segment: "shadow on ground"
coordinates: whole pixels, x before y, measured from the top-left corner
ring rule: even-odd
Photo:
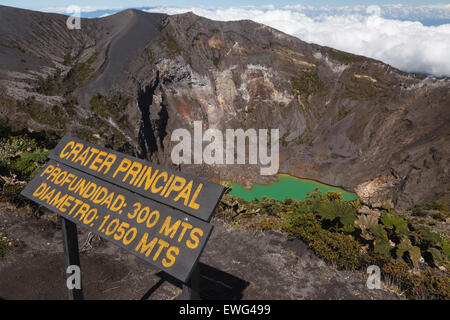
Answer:
[[[199,264],[200,276],[200,298],[203,300],[241,300],[244,296],[244,291],[250,283],[233,275],[202,263]],[[141,299],[145,300],[151,297],[152,292],[153,293],[166,281],[182,289],[182,282],[163,272],[159,272],[157,276],[161,277],[160,281],[151,288],[149,290]]]

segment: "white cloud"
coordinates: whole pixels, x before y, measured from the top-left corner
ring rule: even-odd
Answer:
[[[198,15],[212,19],[226,21],[248,19],[268,25],[306,41],[373,58],[380,60],[402,70],[410,72],[418,72],[440,76],[450,76],[450,24],[435,26],[424,26],[421,22],[403,21],[410,16],[419,16],[445,19],[450,16],[450,5],[436,5],[432,6],[411,7],[405,6],[387,6],[383,7],[373,6],[341,7],[337,8],[329,7],[316,8],[303,6],[287,6],[278,8],[273,6],[255,7],[203,8],[196,7],[186,8],[166,8],[160,7],[147,10],[153,12],[164,12],[170,14],[177,14],[191,11]],[[388,16],[398,16],[398,20]]]
[[[120,10],[124,8],[125,7],[119,6],[114,7],[108,6],[77,6],[79,7],[81,12],[92,12],[104,10]],[[45,12],[60,13],[67,13],[70,6],[66,6],[68,7],[49,7],[40,9],[39,11]]]
[[[227,21],[247,19],[268,25],[306,41],[373,58],[380,60],[402,70],[410,72],[418,72],[440,76],[450,76],[450,24],[443,24],[436,26],[424,25],[418,21],[431,20],[431,24],[435,21],[450,21],[450,4],[441,4],[417,6],[398,5],[378,6],[319,6],[293,5],[278,7],[273,5],[261,6],[248,6],[223,8],[205,7],[155,7],[144,11],[155,12],[163,12],[169,14],[178,14],[191,11],[198,15],[217,20]],[[83,6],[80,11],[91,13],[91,16],[106,16],[105,10],[120,10],[120,7]],[[40,11],[66,13],[66,8],[47,8]]]

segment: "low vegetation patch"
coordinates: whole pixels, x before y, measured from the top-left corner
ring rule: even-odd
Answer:
[[[95,52],[84,62],[79,62],[73,65],[69,72],[64,77],[63,81],[67,90],[71,89],[73,90],[77,86],[82,86],[85,80],[95,71],[93,65],[96,61],[99,55],[99,52]],[[71,64],[71,60],[66,62]]]
[[[25,186],[37,173],[46,161],[50,152],[48,148],[55,145],[49,141],[45,135],[34,134],[34,135],[23,132],[18,133],[0,134],[0,200],[10,202],[18,205],[22,205],[29,202],[20,196],[20,193]]]
[[[258,231],[271,229],[283,232],[293,239],[300,239],[306,242],[315,253],[326,261],[348,270],[363,270],[373,264],[379,266],[383,272],[384,279],[394,283],[411,298],[426,299],[450,299],[449,269],[450,265],[450,242],[446,236],[433,232],[426,227],[414,225],[400,216],[392,209],[382,211],[381,216],[359,213],[362,206],[359,200],[345,201],[339,193],[331,192],[324,194],[317,189],[302,201],[286,198],[284,202],[264,197],[261,201],[257,200],[249,202],[227,194],[223,198],[216,216],[238,227]]]
[[[92,66],[97,59],[97,58],[99,54],[98,52],[93,53],[86,62],[77,64],[74,68],[75,72],[75,81],[80,87],[83,83],[89,76],[94,70]]]
[[[126,124],[122,122],[124,114],[129,101],[128,99],[124,97],[119,93],[118,93],[110,97],[102,96],[100,93],[92,97],[89,104],[92,111],[98,116],[105,118],[111,117],[116,120],[119,125],[121,122],[124,127]]]
[[[54,126],[59,129],[65,129],[68,119],[66,111],[58,104],[51,106],[46,106],[42,103],[38,102],[34,96],[31,96],[23,100],[16,100],[16,110],[27,114],[35,121],[41,124]]]
[[[182,51],[182,49],[176,40],[171,34],[167,33],[166,33],[163,38],[163,41],[167,47],[171,55],[175,56],[176,55],[180,55]]]
[[[330,49],[326,52],[328,56],[328,57],[334,60],[346,65],[350,64],[364,61],[364,57],[351,54],[340,51],[334,49]]]
[[[98,94],[91,98],[89,106],[93,113],[91,117],[83,121],[83,125],[84,125],[90,128],[95,128],[97,133],[109,137],[109,142],[106,146],[122,152],[130,151],[131,146],[123,133],[127,130],[127,126],[128,120],[126,110],[129,100],[120,93],[109,96],[105,96]],[[88,133],[88,137],[81,129],[80,138],[96,143],[92,139],[92,133]],[[113,121],[115,125],[111,125],[111,121]]]
[[[10,239],[4,232],[0,231],[0,260],[5,257],[8,252],[12,248],[19,245],[19,241],[14,239]]]
[[[352,113],[352,109],[347,107],[343,105],[340,105],[338,108],[338,112],[336,116],[332,121],[332,125],[333,125],[346,117],[351,113]]]
[[[52,95],[58,92],[62,84],[61,69],[57,68],[53,76],[48,76],[45,78],[41,76],[39,76],[36,82],[36,84],[35,91],[41,94],[46,95]]]
[[[436,202],[429,202],[422,205],[415,205],[411,210],[413,216],[424,218],[429,217],[438,221],[446,221],[449,217],[449,209],[444,203]]]
[[[293,89],[295,96],[303,96],[307,99],[310,95],[321,91],[324,89],[324,85],[320,80],[317,72],[309,71],[311,72],[305,72],[298,76],[292,79]]]

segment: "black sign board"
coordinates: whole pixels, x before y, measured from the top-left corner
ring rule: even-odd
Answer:
[[[225,190],[222,185],[191,176],[191,175],[167,169],[161,166],[105,148],[97,146],[69,136],[64,136],[50,155],[49,158],[96,177],[132,191],[146,197],[180,210],[205,221],[209,221]]]
[[[64,244],[67,265],[79,263],[76,229],[75,223],[132,253],[185,283],[189,283],[194,269],[213,228],[208,222],[212,215],[225,190],[223,186],[176,171],[169,170],[158,165],[80,140],[66,135],[51,153],[50,160],[20,194],[63,216],[63,226]],[[71,298],[82,297],[82,291],[68,290]]]

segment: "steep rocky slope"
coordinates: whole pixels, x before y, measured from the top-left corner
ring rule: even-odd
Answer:
[[[381,206],[407,207],[430,200],[449,200],[450,79],[429,77],[402,72],[378,61],[307,43],[266,26],[249,21],[225,22],[212,21],[190,13],[172,16],[129,10],[104,18],[83,20],[81,30],[67,30],[65,16],[35,12],[0,6],[0,126],[15,129],[44,130],[60,136],[67,133],[171,166],[170,152],[175,143],[170,141],[171,132],[179,127],[193,130],[193,121],[202,120],[204,128],[265,128],[280,128],[280,171],[357,191],[362,200]],[[241,183],[266,182],[274,177],[259,176],[259,167],[247,165],[223,166],[186,166],[181,169],[212,179],[232,179]]]

